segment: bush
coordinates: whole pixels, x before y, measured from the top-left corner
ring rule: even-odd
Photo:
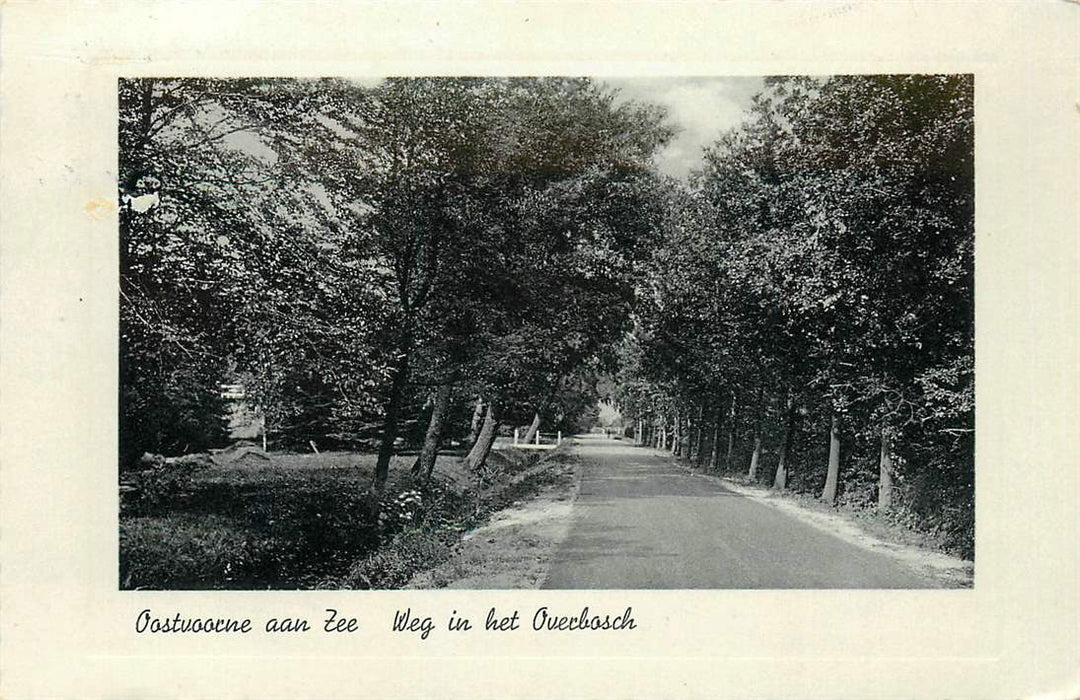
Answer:
[[[361,589],[381,589],[402,587],[416,573],[439,563],[448,557],[457,538],[449,532],[411,527],[402,531],[384,548],[357,563],[341,581],[327,582],[334,587]]]
[[[169,357],[159,350],[147,350],[145,345],[134,345],[129,341],[121,343],[120,391],[119,396],[119,453],[121,469],[129,468],[143,451],[171,455],[204,451],[224,444],[228,437],[227,405],[220,395],[221,368],[213,362],[197,362]]]
[[[380,527],[387,532],[395,532],[413,522],[417,513],[422,506],[423,500],[420,491],[413,489],[408,489],[397,494],[387,493],[380,502],[379,517]]]
[[[403,491],[389,490],[384,498],[380,522],[385,542],[377,551],[355,563],[344,577],[326,577],[319,587],[334,588],[375,589],[397,588],[405,584],[417,573],[440,563],[450,556],[462,532],[489,513],[493,503],[485,501],[478,503],[474,492],[457,492],[447,484],[433,479],[420,490],[408,489]],[[514,492],[521,496],[528,489],[522,485]],[[501,495],[489,494],[489,499],[504,500]],[[535,457],[531,455],[522,463],[534,461]],[[518,464],[506,459],[506,467]]]
[[[162,513],[180,503],[189,496],[195,488],[194,475],[206,467],[193,461],[183,464],[167,464],[160,455],[156,455],[156,461],[151,468],[125,474],[121,482],[131,489],[121,493],[121,515],[147,516]]]
[[[249,580],[257,573],[273,567],[273,562],[281,548],[281,543],[272,538],[251,532],[227,518],[206,516],[195,519],[174,516],[165,518],[140,517],[120,520],[120,582],[123,589],[197,589],[229,587]]]
[[[380,503],[370,488],[370,470],[353,462],[312,467],[310,461],[280,458],[281,462],[265,469],[213,468],[195,472],[174,466],[154,468],[137,474],[139,490],[122,509],[120,529],[120,570],[122,588],[177,589],[232,588],[304,588],[327,587],[380,588],[400,586],[419,570],[435,565],[448,556],[461,533],[494,508],[527,496],[541,476],[516,475],[540,457],[532,454],[501,460],[508,483],[485,492],[459,491],[454,482],[440,475],[422,485],[415,484],[406,470],[395,470]]]
[[[343,573],[356,559],[377,548],[381,536],[375,500],[363,479],[324,470],[262,470],[254,472],[211,470],[196,477],[185,470],[167,467],[138,473],[138,493],[122,511],[120,542],[123,586],[157,588],[308,587],[326,575]]]

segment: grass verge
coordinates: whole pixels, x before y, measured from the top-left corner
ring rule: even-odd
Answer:
[[[505,462],[500,471],[489,475],[485,487],[473,494],[473,510],[437,523],[425,522],[403,529],[388,544],[369,556],[356,562],[343,578],[325,581],[328,588],[396,588],[445,587],[466,576],[462,567],[462,552],[476,549],[475,534],[506,518],[506,514],[549,493],[572,474],[571,458],[565,449],[542,453],[508,449],[501,454]],[[508,560],[501,563],[505,574],[516,571]],[[503,587],[529,587],[518,585],[508,585]]]
[[[416,574],[404,587],[412,589],[450,588],[455,589],[535,589],[542,583],[559,544],[566,538],[571,521],[573,502],[580,483],[580,462],[573,453],[554,455],[537,465],[541,471],[529,474],[523,484],[528,493],[519,493],[520,499],[512,502],[509,507],[496,513],[484,524],[466,534],[440,564]]]
[[[254,460],[197,469],[165,467],[138,475],[138,488],[122,497],[119,531],[121,589],[243,589],[392,588],[402,586],[415,572],[444,560],[464,533],[507,504],[530,497],[539,487],[535,472],[541,455],[508,449],[491,455],[485,481],[479,484],[454,455],[441,455],[432,481],[416,485],[409,474],[412,458],[394,457],[387,487],[381,498],[370,490],[375,456],[346,453],[272,456],[272,461]]]

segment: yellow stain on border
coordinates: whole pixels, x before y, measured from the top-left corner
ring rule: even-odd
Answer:
[[[116,207],[115,203],[108,199],[99,197],[89,200],[84,206],[84,210],[89,217],[94,220],[101,220],[110,216],[115,211]]]

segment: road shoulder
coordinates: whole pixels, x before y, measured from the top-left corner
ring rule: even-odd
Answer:
[[[537,589],[543,581],[559,545],[566,538],[572,519],[573,504],[579,489],[581,477],[581,461],[575,453],[569,451],[564,457],[544,463],[548,467],[536,475],[544,480],[535,496],[525,502],[519,502],[494,514],[488,522],[464,536],[449,559],[432,568],[419,573],[406,585],[405,589]]]

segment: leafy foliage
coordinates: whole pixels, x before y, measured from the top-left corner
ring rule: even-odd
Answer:
[[[706,154],[704,166],[668,209],[664,243],[655,254],[643,292],[638,328],[621,350],[620,402],[626,412],[649,423],[652,435],[677,427],[716,453],[727,448],[701,433],[727,436],[741,465],[756,437],[764,439],[766,457],[788,456],[792,489],[818,491],[824,478],[830,416],[839,418],[843,450],[839,501],[867,506],[875,501],[883,430],[901,502],[927,527],[949,530],[950,547],[970,555],[973,505],[973,117],[971,76],[841,76],[827,79],[777,78],[768,81],[743,125],[724,135]]]
[[[919,75],[770,78],[742,124],[717,140],[688,185],[658,176],[651,159],[673,134],[662,108],[622,99],[605,85],[583,78],[393,78],[369,85],[346,80],[133,79],[119,81],[120,323],[120,460],[128,468],[145,451],[174,455],[222,445],[228,437],[221,383],[241,383],[274,449],[378,448],[374,493],[357,480],[275,484],[296,493],[253,501],[231,485],[193,488],[179,476],[147,475],[141,510],[125,514],[130,553],[152,546],[142,517],[213,501],[200,517],[256,518],[239,528],[261,533],[230,550],[224,538],[208,538],[204,555],[191,552],[189,573],[132,574],[131,581],[221,581],[226,561],[231,582],[309,576],[309,557],[326,556],[337,568],[396,537],[403,543],[401,572],[409,569],[409,529],[443,506],[435,485],[406,483],[389,471],[394,451],[418,446],[431,465],[444,444],[536,422],[567,433],[590,424],[602,393],[642,426],[643,438],[715,468],[734,469],[757,455],[759,480],[786,464],[779,486],[815,493],[826,473],[829,426],[838,424],[842,447],[837,502],[863,507],[881,498],[880,447],[890,456],[894,510],[940,532],[960,552],[972,548],[974,419],[972,86],[970,76]],[[486,432],[469,420],[476,402],[488,408]],[[490,443],[469,461],[482,482]],[[597,388],[603,377],[616,377],[614,390]]]
[[[171,453],[219,444],[224,438],[217,384],[240,380],[265,421],[273,445],[298,448],[313,440],[329,446],[380,446],[380,481],[397,438],[417,435],[415,415],[433,385],[449,381],[463,385],[459,395],[487,395],[527,421],[561,379],[596,359],[611,361],[610,349],[627,327],[636,270],[647,255],[659,216],[649,159],[671,134],[658,108],[617,100],[611,91],[585,78],[387,79],[372,87],[341,80],[126,80],[120,81],[121,219],[122,432],[126,462],[144,450]]]

